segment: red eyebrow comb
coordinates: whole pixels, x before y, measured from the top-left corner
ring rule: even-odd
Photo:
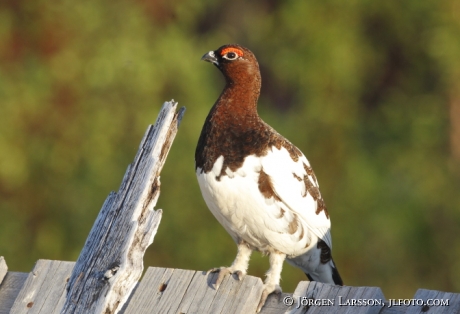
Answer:
[[[237,48],[231,47],[230,47],[223,49],[221,52],[221,54],[222,56],[228,53],[228,52],[232,52],[236,53],[239,57],[242,57],[244,54],[242,50]]]

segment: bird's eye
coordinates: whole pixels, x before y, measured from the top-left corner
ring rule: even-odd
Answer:
[[[238,55],[234,52],[229,52],[223,56],[225,59],[230,60],[234,60],[238,58]]]
[[[235,47],[227,47],[223,49],[220,52],[221,57],[227,60],[233,61],[244,56],[244,52],[240,49]]]

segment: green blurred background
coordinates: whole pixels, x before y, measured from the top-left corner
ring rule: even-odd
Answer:
[[[237,247],[208,210],[201,197],[194,173],[194,149],[206,115],[223,88],[224,82],[218,70],[199,59],[206,52],[227,43],[238,43],[248,47],[258,56],[264,82],[258,110],[263,118],[302,150],[313,165],[332,218],[333,254],[345,284],[359,286],[380,286],[387,297],[410,297],[420,288],[460,292],[460,2],[456,0],[371,1],[367,0],[288,1],[102,0],[98,1],[1,0],[0,7],[0,254],[5,257],[10,270],[29,272],[37,259],[76,260],[102,204],[111,190],[117,190],[127,167],[134,157],[147,125],[154,122],[162,103],[173,98],[187,110],[162,174],[162,192],[157,206],[165,211],[155,242],[146,252],[145,265],[202,270],[232,263]],[[299,281],[307,279],[301,271],[285,265],[282,283],[283,291],[292,292]],[[255,252],[249,268],[250,275],[262,276],[268,268],[268,259]]]

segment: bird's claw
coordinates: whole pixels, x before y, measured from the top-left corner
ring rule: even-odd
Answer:
[[[222,268],[226,268],[224,267],[216,267],[218,268],[213,268],[207,271],[206,274],[207,275],[210,273],[220,272]]]
[[[245,273],[240,270],[238,270],[234,272],[235,276],[236,274],[239,281],[240,281],[244,278],[245,274]]]
[[[219,274],[216,281],[213,287],[217,290],[224,279],[226,275],[233,274],[237,275],[238,280],[240,280],[240,281],[244,278],[245,274],[246,273],[240,270],[235,270],[230,267],[220,267],[216,268],[213,268],[207,271],[207,275],[210,273],[216,273],[218,272]]]
[[[264,305],[268,297],[271,293],[274,293],[278,295],[278,301],[280,301],[282,294],[282,290],[280,286],[278,285],[276,285],[273,287],[265,285],[263,290],[262,293],[256,312],[259,313]]]

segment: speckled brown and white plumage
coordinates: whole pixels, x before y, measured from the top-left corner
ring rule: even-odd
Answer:
[[[236,242],[238,246],[237,257],[231,266],[211,270],[220,272],[216,287],[227,273],[236,273],[240,278],[246,274],[250,255],[254,249],[270,255],[270,266],[264,285],[264,289],[258,311],[262,307],[268,294],[275,291],[280,292],[279,284],[282,264],[285,259],[291,264],[303,270],[311,280],[342,285],[342,281],[332,260],[331,251],[330,221],[328,212],[320,192],[316,177],[308,161],[300,150],[279,134],[262,120],[257,113],[257,103],[260,92],[261,80],[258,63],[251,51],[238,45],[227,45],[206,54],[203,59],[216,65],[223,74],[226,80],[225,88],[206,119],[198,143],[195,154],[197,178],[206,204],[214,215]]]

